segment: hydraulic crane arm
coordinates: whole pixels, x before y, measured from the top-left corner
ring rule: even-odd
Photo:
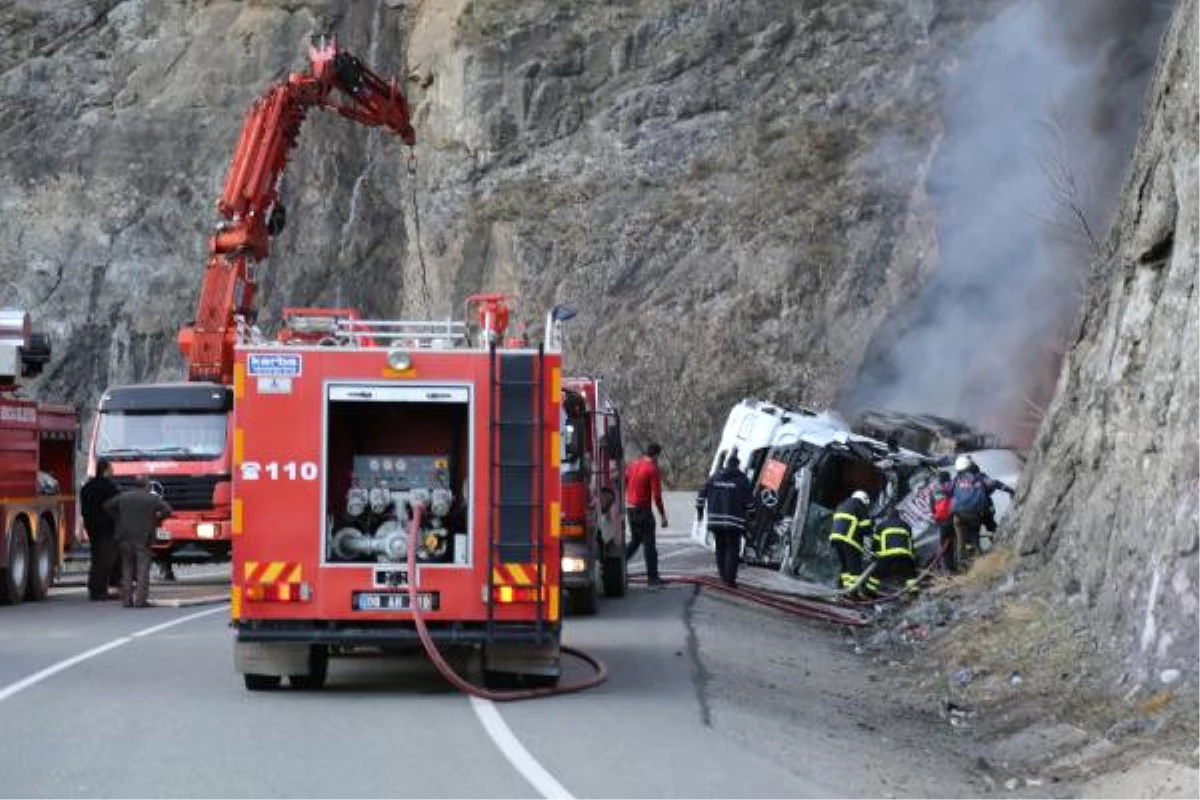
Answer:
[[[322,37],[311,43],[309,71],[289,75],[256,99],[249,109],[217,209],[223,218],[209,244],[209,255],[194,323],[180,330],[178,345],[188,365],[188,380],[231,383],[238,319],[252,319],[257,283],[254,266],[268,256],[271,238],[282,230],[286,215],[278,196],[279,181],[309,110],[314,107],[326,108],[365,126],[385,128],[411,147],[415,142],[408,104],[395,79],[387,83],[363,65],[359,59]]]

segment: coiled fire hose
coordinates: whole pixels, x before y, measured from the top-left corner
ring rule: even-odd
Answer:
[[[605,682],[607,678],[607,667],[598,659],[581,650],[560,644],[560,651],[586,662],[594,670],[594,674],[586,679],[553,687],[501,691],[488,689],[471,683],[459,675],[445,660],[429,632],[421,611],[418,597],[417,576],[415,556],[421,521],[425,510],[420,504],[414,504],[408,535],[407,558],[409,603],[420,641],[427,655],[444,678],[462,692],[484,699],[495,701],[512,701],[572,693],[597,686]]]

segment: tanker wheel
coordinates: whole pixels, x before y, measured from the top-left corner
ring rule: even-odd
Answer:
[[[628,575],[626,561],[623,553],[613,556],[604,556],[602,566],[602,579],[604,595],[608,597],[622,597],[626,595],[628,584]]]
[[[245,688],[250,691],[260,691],[278,689],[281,683],[281,677],[274,675],[266,675],[250,673],[243,674]]]
[[[289,683],[292,688],[301,690],[314,691],[322,689],[326,682],[328,670],[329,650],[325,645],[314,645],[310,647],[309,662],[309,673],[289,676]]]
[[[42,601],[47,596],[54,577],[54,570],[57,552],[56,531],[43,519],[38,520],[38,538],[32,548],[32,557],[25,598],[32,601]]]
[[[16,519],[9,532],[8,556],[0,577],[0,604],[13,605],[21,603],[26,593],[29,568],[29,525],[22,519]]]

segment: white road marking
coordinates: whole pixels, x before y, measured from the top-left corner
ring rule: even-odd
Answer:
[[[473,696],[470,696],[470,703],[485,730],[513,767],[546,799],[559,798],[566,800],[574,800],[573,796],[526,750],[507,725],[493,702]]]
[[[230,607],[226,604],[217,607],[194,613],[130,634],[131,638],[136,638],[150,635],[186,622],[205,616],[226,610]]]
[[[0,690],[0,702],[51,677],[56,674],[104,653],[129,643],[136,638],[146,636],[188,621],[223,610],[228,606],[224,606],[188,615],[169,622],[149,627],[118,638],[79,654],[58,662],[40,671],[18,681]]]

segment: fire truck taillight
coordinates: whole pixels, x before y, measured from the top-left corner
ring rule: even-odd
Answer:
[[[561,536],[565,538],[577,538],[584,536],[584,526],[580,524],[563,522],[560,528]]]
[[[538,587],[526,586],[494,586],[493,595],[493,601],[500,604],[506,604],[524,602],[538,602]]]
[[[288,583],[252,584],[245,587],[244,597],[247,602],[263,602],[268,601],[291,602],[306,602],[311,600],[312,592],[310,584],[305,583]]]

